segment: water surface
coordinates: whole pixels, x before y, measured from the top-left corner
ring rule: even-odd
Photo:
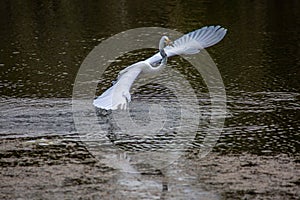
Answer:
[[[159,2],[154,1],[142,3],[138,1],[124,2],[90,2],[86,4],[68,1],[61,2],[55,1],[41,3],[37,2],[26,2],[2,1],[0,6],[1,12],[1,28],[0,57],[1,132],[3,137],[36,136],[46,134],[69,134],[74,132],[71,107],[72,86],[81,62],[90,51],[103,40],[116,33],[137,27],[160,26],[187,32],[205,25],[220,24],[228,29],[228,33],[223,42],[207,50],[217,64],[226,87],[228,110],[225,128],[215,151],[233,152],[276,153],[284,152],[293,154],[299,151],[299,34],[299,2],[295,1],[283,2],[269,1],[265,2],[239,1],[228,2],[222,1],[211,2],[201,1],[175,2],[171,1]],[[104,77],[98,77],[101,82],[98,94],[110,85],[119,70],[135,61],[149,57],[155,50],[142,50],[121,57],[108,70]],[[206,86],[200,76],[182,59],[174,58],[168,62],[186,75],[190,83],[199,94],[204,111],[209,105]],[[158,100],[167,99],[168,93],[151,84],[143,91],[151,90],[145,93],[137,93],[134,98],[152,98]]]
[[[297,195],[291,188],[295,188],[299,182],[295,165],[299,164],[300,114],[300,73],[299,68],[300,60],[300,5],[299,1],[204,1],[200,0],[178,1],[138,1],[55,1],[7,1],[0,1],[0,108],[0,127],[2,176],[7,184],[0,187],[6,196],[17,198],[56,197],[60,199],[70,197],[85,195],[92,198],[91,195],[113,193],[117,198],[125,196],[152,199],[179,197],[221,199],[224,192],[229,199],[238,196],[247,198],[259,195],[263,197],[296,197]],[[149,114],[152,104],[163,105],[164,111],[155,106],[156,111],[167,117],[163,124],[158,118],[156,125],[163,125],[159,132],[152,136],[142,128],[135,132],[122,132],[107,112],[100,112],[97,123],[105,127],[101,133],[93,133],[87,129],[84,136],[91,140],[89,144],[99,152],[102,164],[94,164],[94,158],[81,143],[74,123],[72,107],[72,91],[76,76],[82,62],[92,49],[111,36],[126,30],[141,27],[161,27],[173,29],[185,33],[207,25],[219,25],[229,29],[223,41],[207,50],[219,69],[226,89],[227,111],[223,131],[213,151],[224,156],[215,157],[214,152],[208,160],[179,160],[185,165],[166,171],[157,169],[157,166],[145,163],[145,157],[153,162],[152,157],[134,156],[135,152],[151,152],[163,149],[173,141],[180,148],[181,140],[177,140],[179,126],[185,126],[187,136],[181,138],[184,142],[191,134],[193,142],[188,145],[187,157],[192,156],[201,146],[206,135],[210,120],[211,103],[208,88],[200,74],[186,61],[179,57],[168,59],[168,69],[152,82],[134,87],[132,93],[133,105],[130,116],[137,124],[147,126],[151,122]],[[180,124],[181,107],[186,106],[195,101],[195,96],[184,96],[187,105],[182,105],[174,92],[164,86],[163,81],[172,80],[171,68],[183,75],[184,79],[177,78],[179,86],[186,84],[181,80],[186,80],[195,92],[200,110],[199,124],[194,126],[189,123]],[[142,49],[137,51],[127,53],[115,59],[102,77],[90,82],[100,82],[94,94],[99,95],[109,87],[121,69],[139,60],[149,58],[157,49]],[[127,151],[133,165],[124,165],[129,161],[126,155],[121,163],[111,163],[104,161],[107,157],[111,158],[115,156],[115,149],[110,149],[113,143],[120,149]],[[119,167],[123,170],[138,170],[140,173],[122,173],[112,170]],[[227,184],[231,185],[236,179],[236,190],[223,189]],[[208,191],[204,189],[207,185],[216,187]],[[283,156],[283,152],[296,160]],[[261,182],[268,183],[262,189]],[[274,156],[270,158],[255,155]],[[25,166],[33,167],[26,171]],[[231,157],[232,153],[240,156]],[[146,140],[144,134],[150,135]],[[253,172],[258,172],[257,178]],[[47,179],[45,173],[51,177]],[[211,171],[213,165],[216,169]]]

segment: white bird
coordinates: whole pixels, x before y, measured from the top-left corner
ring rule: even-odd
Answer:
[[[159,52],[151,57],[145,60],[146,61],[141,61],[129,66],[123,70],[119,72],[117,80],[114,84],[101,95],[94,100],[93,103],[94,106],[107,110],[126,109],[128,106],[128,104],[131,100],[130,89],[133,83],[137,78],[143,74],[150,74],[159,72],[163,69],[167,62],[167,58],[172,56],[179,55],[183,55],[194,54],[198,53],[202,49],[209,47],[217,43],[223,39],[227,31],[227,30],[219,26],[207,26],[184,35],[172,43],[167,36],[163,36],[160,40],[159,45]],[[159,66],[154,67],[159,63]]]

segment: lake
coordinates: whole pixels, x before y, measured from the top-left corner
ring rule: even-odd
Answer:
[[[277,156],[283,155],[289,157],[289,162],[299,164],[300,112],[300,69],[300,34],[300,3],[296,1],[204,1],[200,0],[178,1],[116,1],[50,1],[46,2],[30,1],[0,1],[1,42],[0,40],[0,137],[2,141],[3,159],[15,159],[20,157],[8,153],[6,147],[7,141],[15,141],[9,148],[21,155],[24,149],[18,153],[18,143],[22,144],[25,149],[29,143],[29,154],[38,151],[31,145],[44,146],[54,145],[55,154],[61,154],[60,147],[81,143],[93,156],[114,155],[116,150],[111,148],[122,149],[132,154],[142,151],[165,150],[174,158],[172,153],[173,147],[167,146],[170,139],[180,149],[181,140],[177,140],[178,127],[184,127],[183,133],[190,137],[187,152],[200,151],[210,123],[212,112],[210,90],[202,73],[181,57],[170,58],[165,72],[145,82],[137,83],[132,92],[131,118],[138,126],[137,137],[131,135],[134,131],[123,131],[118,127],[123,119],[120,113],[92,113],[98,115],[96,122],[85,120],[86,123],[96,123],[104,127],[101,133],[95,133],[87,129],[82,132],[74,122],[74,87],[76,78],[84,60],[94,48],[115,35],[128,30],[144,27],[158,27],[186,33],[208,25],[220,25],[228,30],[224,40],[206,50],[218,70],[226,93],[226,113],[220,117],[225,120],[220,135],[210,151],[220,159],[233,155],[243,156],[248,155],[249,160],[268,158],[270,162]],[[127,52],[112,60],[102,76],[89,79],[89,83],[97,83],[98,87],[93,90],[96,97],[106,90],[116,78],[119,71],[135,62],[146,59],[158,51],[153,48],[142,48],[134,51]],[[145,188],[136,186],[134,178],[123,174],[119,181],[122,192],[115,198],[130,194],[134,189],[144,191],[161,191],[160,187],[149,180],[145,181]],[[188,189],[170,184],[169,190],[185,191],[190,189],[194,199],[199,195],[209,199],[221,199],[224,190],[201,188],[193,187]],[[183,122],[182,107],[195,104],[195,98],[200,118],[195,117],[197,112],[190,111]],[[148,155],[139,156],[131,155],[139,171],[149,168],[140,164]],[[139,192],[139,198],[152,199],[158,197],[156,193]],[[268,198],[267,189],[263,192],[241,193],[252,197],[258,194]],[[174,92],[168,85],[168,81],[181,85],[181,89]],[[183,94],[191,88],[194,95],[183,96],[184,104],[177,94]],[[162,118],[152,119],[151,112],[156,112],[155,117],[164,116],[164,124],[159,123]],[[30,166],[45,165],[45,160],[40,158],[38,165],[28,161]],[[176,182],[189,185],[189,181],[177,179],[169,175]],[[116,185],[110,177],[101,184]],[[145,134],[150,137],[153,129],[157,137],[145,139]],[[290,173],[296,177],[300,170],[291,169]],[[51,157],[52,151],[45,147],[46,155]],[[298,187],[299,180],[293,180],[292,187]],[[90,73],[98,73],[99,67],[95,66]],[[53,198],[54,192],[40,198]],[[2,167],[7,167],[6,163],[12,161],[2,160]],[[125,186],[128,182],[133,185],[130,190]],[[270,196],[274,195],[280,197],[281,194],[270,192]],[[169,173],[181,173],[177,168]],[[28,194],[23,191],[25,197],[34,197]],[[284,191],[292,197],[298,196]],[[19,196],[9,196],[14,192],[6,194],[11,198]],[[105,164],[114,169],[113,164]],[[150,107],[155,104],[163,107]],[[57,165],[66,165],[59,161]],[[89,166],[89,172],[95,168]],[[193,180],[195,184],[202,181]],[[115,173],[109,169],[107,173]],[[155,131],[160,126],[159,133]],[[109,146],[109,150],[102,150]],[[88,124],[84,127],[94,126]]]

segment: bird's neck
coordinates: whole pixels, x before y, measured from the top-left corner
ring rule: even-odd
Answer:
[[[164,36],[160,39],[159,46],[159,50],[160,54],[163,59],[166,57],[167,57],[167,55],[165,51],[164,50],[166,37]]]
[[[150,65],[152,69],[151,69],[153,73],[161,71],[165,66],[167,61],[167,55],[164,49],[165,45],[166,36],[164,36],[160,39],[159,46],[159,51],[162,58],[160,65],[156,67]]]
[[[164,49],[165,43],[165,36],[164,36],[162,37],[161,38],[159,44],[159,50]]]

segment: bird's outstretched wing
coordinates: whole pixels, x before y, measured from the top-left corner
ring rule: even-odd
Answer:
[[[132,100],[129,92],[132,84],[142,71],[142,67],[147,64],[151,69],[151,65],[157,64],[162,60],[161,53],[158,53],[144,61],[139,62],[128,67],[120,72],[117,80],[113,86],[112,86],[101,95],[93,101],[93,105],[99,108],[109,110],[122,109],[126,109],[128,104]],[[189,33],[174,41],[173,46],[168,46],[164,48],[165,52],[168,57],[176,55],[193,54],[198,53],[200,50],[213,45],[217,43],[222,40],[225,35],[227,30],[218,26],[211,26],[207,27],[204,27],[198,30]],[[165,65],[165,62],[161,62],[161,65]]]
[[[198,53],[202,49],[209,47],[217,43],[223,39],[227,31],[227,29],[225,29],[220,26],[207,26],[184,35],[178,39],[174,41],[173,46],[166,46],[164,49],[168,57],[170,57],[176,55],[183,55],[194,54]],[[159,62],[162,58],[159,52],[146,60],[148,63],[153,64]]]
[[[126,71],[121,71],[115,84],[108,89],[101,95],[98,97],[93,101],[93,105],[99,108],[105,109],[107,110],[126,109],[126,108],[128,104],[131,100],[131,96],[129,92],[132,84],[141,72],[141,68],[140,66],[146,64],[143,62],[138,62],[126,68]]]

